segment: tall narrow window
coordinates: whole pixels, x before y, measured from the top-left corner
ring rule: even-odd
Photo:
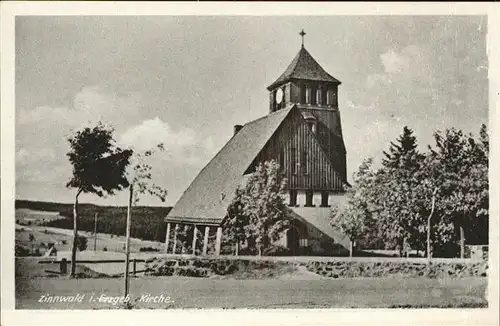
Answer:
[[[297,159],[296,154],[297,156],[296,150],[297,149],[293,148],[291,150],[291,155],[290,159],[291,163],[291,169],[293,174],[296,174],[297,172]]]
[[[313,191],[307,191],[306,194],[306,201],[305,206],[308,207],[313,207]]]
[[[315,133],[316,133],[316,121],[312,120],[308,121],[307,120],[307,124],[312,132]]]
[[[304,174],[307,174],[308,172],[307,166],[308,168],[307,159],[307,151],[303,151],[302,155],[302,159],[301,166]]]
[[[322,105],[323,104],[322,97],[322,91],[319,87],[316,92],[316,102],[318,105]]]
[[[307,90],[306,86],[301,86],[300,91],[300,103],[302,104],[306,103],[306,90]]]
[[[324,207],[328,207],[329,192],[326,191],[325,193],[325,191],[321,193],[321,206]]]
[[[289,206],[296,206],[297,204],[297,191],[295,190],[290,190],[290,197]]]
[[[305,94],[305,103],[307,104],[311,104],[311,88],[308,86],[306,86],[305,91],[306,89]]]
[[[285,150],[281,149],[279,155],[279,160],[278,164],[280,165],[280,171],[284,171],[284,151]]]
[[[327,90],[326,97],[327,105],[332,105],[332,92],[331,90]]]

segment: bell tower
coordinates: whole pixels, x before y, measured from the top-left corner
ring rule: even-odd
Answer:
[[[324,151],[328,153],[337,169],[346,180],[346,152],[343,139],[338,101],[338,89],[341,82],[325,71],[306,49],[304,45],[304,39],[306,34],[303,29],[299,34],[302,39],[301,48],[295,57],[285,70],[267,89],[269,93],[269,112],[271,113],[293,104],[297,105],[307,123],[310,127]]]

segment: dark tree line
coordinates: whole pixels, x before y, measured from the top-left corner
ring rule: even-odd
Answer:
[[[127,207],[122,207],[100,206],[85,204],[81,204],[79,210],[79,230],[93,232],[94,230],[94,223],[95,213],[98,213],[97,233],[106,233],[124,236],[126,229],[126,223]],[[134,216],[132,221],[131,232],[132,237],[141,239],[161,242],[165,241],[166,229],[166,223],[163,221],[172,207],[145,207],[137,206],[132,209]],[[58,210],[64,218],[43,223],[44,226],[54,227],[68,229],[73,229],[72,209],[72,205],[68,204],[61,207]],[[53,208],[57,209],[56,205]]]
[[[454,128],[436,132],[434,136],[435,143],[424,152],[418,151],[417,140],[411,129],[405,127],[399,138],[390,144],[388,151],[383,152],[384,156],[381,168],[373,168],[372,159],[365,160],[354,178],[354,186],[347,191],[347,205],[341,208],[335,206],[332,211],[332,225],[339,227],[363,248],[383,247],[378,249],[398,249],[402,253],[412,249],[438,256],[464,256],[465,244],[488,244],[488,221],[489,217],[488,170],[489,142],[486,126],[482,125],[478,135],[466,134]]]

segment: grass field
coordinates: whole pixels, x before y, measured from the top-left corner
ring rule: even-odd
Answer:
[[[134,308],[151,309],[184,308],[357,308],[420,307],[486,307],[487,303],[484,297],[486,278],[452,279],[441,280],[421,278],[415,279],[396,279],[392,278],[325,280],[292,280],[278,279],[256,280],[232,280],[202,279],[182,277],[156,277],[154,278],[135,278],[131,280],[131,295],[137,299]],[[16,309],[111,309],[121,307],[110,303],[99,302],[100,297],[117,297],[123,295],[123,279],[56,279],[36,278],[18,280],[16,286]],[[49,303],[39,302],[42,295],[71,296],[77,294],[83,296],[82,303]],[[143,295],[171,297],[168,302],[159,303],[139,301]]]

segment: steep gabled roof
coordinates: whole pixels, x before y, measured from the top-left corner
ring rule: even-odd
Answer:
[[[291,79],[301,79],[319,81],[331,82],[339,84],[341,82],[326,72],[304,47],[302,46],[300,50],[281,76],[266,89],[270,90],[281,84],[286,82]]]
[[[165,220],[219,224],[226,214],[226,210],[234,196],[237,187],[241,184],[244,173],[284,120],[295,106],[289,106],[261,118],[245,124],[241,130],[229,140],[226,144],[200,172],[169,213]]]

